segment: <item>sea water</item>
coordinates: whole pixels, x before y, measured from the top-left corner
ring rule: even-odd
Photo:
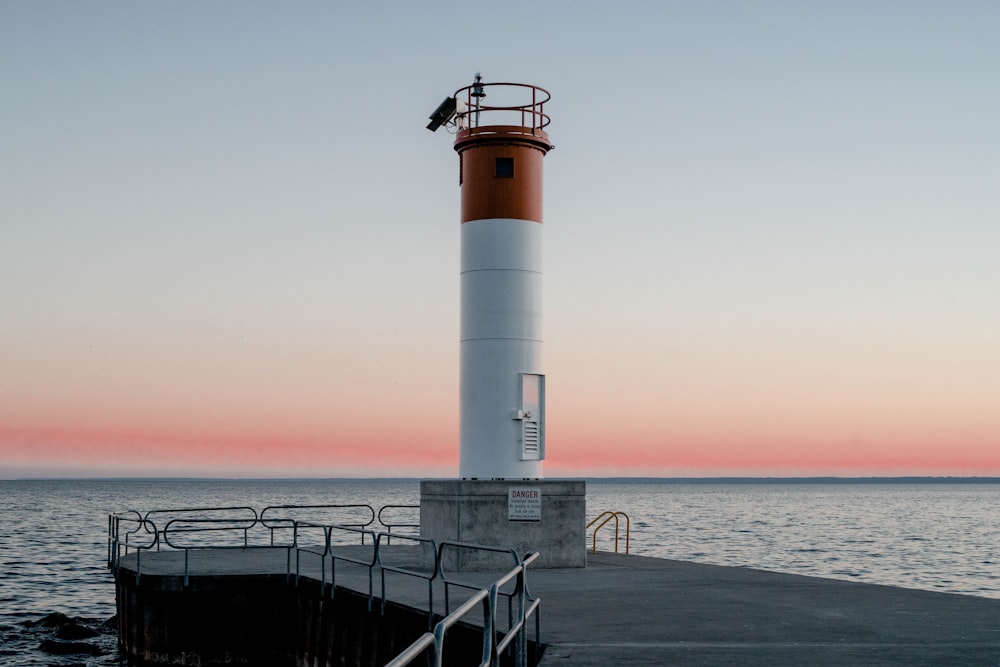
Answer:
[[[590,480],[587,486],[587,518],[606,510],[628,515],[630,553],[995,598],[1000,598],[1000,484],[922,483],[720,483]],[[92,642],[106,652],[104,656],[54,656],[38,650],[44,631],[26,625],[54,612],[87,619],[94,626],[114,615],[114,582],[107,568],[107,515],[113,511],[246,505],[260,510],[271,504],[335,504],[406,505],[419,503],[419,482],[412,480],[229,480],[135,481],[59,480],[55,481],[0,481],[0,665],[117,666],[114,632],[107,628]],[[597,549],[614,550],[614,521],[597,533]],[[626,520],[620,518],[618,550],[624,553]]]

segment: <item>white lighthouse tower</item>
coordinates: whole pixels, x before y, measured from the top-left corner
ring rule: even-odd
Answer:
[[[457,132],[454,147],[459,156],[461,193],[461,262],[460,397],[460,477],[467,479],[541,479],[545,440],[545,384],[542,369],[542,255],[543,157],[553,148],[544,129],[550,122],[543,108],[551,95],[536,86],[506,83],[484,84],[478,76],[475,83],[457,91]],[[500,96],[525,98],[520,101],[493,101]]]
[[[475,81],[446,99],[431,116],[430,130],[445,126],[455,133],[454,149],[458,154],[461,195],[460,322],[460,447],[459,480],[434,480],[421,482],[421,534],[429,537],[542,551],[542,561],[550,567],[585,565],[584,532],[585,485],[582,481],[542,481],[545,452],[545,377],[542,364],[542,277],[543,159],[552,148],[546,129],[551,120],[544,107],[551,97],[546,89],[523,83],[485,83],[477,72]]]

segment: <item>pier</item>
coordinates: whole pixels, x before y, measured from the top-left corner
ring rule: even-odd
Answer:
[[[630,555],[600,552],[588,554],[586,568],[532,569],[529,563],[521,572],[529,597],[539,605],[525,626],[529,664],[540,655],[540,665],[892,665],[1000,665],[1000,600]],[[133,551],[116,559],[120,633],[127,641],[151,630],[137,627],[158,613],[148,605],[184,603],[202,592],[227,590],[225,600],[257,601],[274,611],[279,597],[285,604],[315,606],[317,599],[333,599],[326,605],[353,604],[352,618],[390,614],[396,626],[408,625],[408,632],[388,638],[394,651],[401,650],[447,614],[442,607],[448,583],[462,583],[450,591],[450,610],[456,609],[481,586],[485,590],[502,572],[466,572],[430,577],[404,576],[403,572],[429,572],[436,567],[433,552],[417,539],[393,535],[391,542],[371,532],[377,543],[309,548],[264,547]],[[449,631],[444,664],[478,663],[483,615],[475,611],[464,618],[460,630]],[[315,622],[309,615],[273,613],[271,636],[321,634],[319,630],[292,626]],[[312,656],[290,664],[335,664],[331,658]],[[146,605],[139,616],[129,612],[129,600]],[[379,664],[372,653],[349,664]],[[217,637],[219,628],[209,627],[203,631]],[[535,617],[540,633],[535,644]],[[426,664],[422,657],[409,664]]]

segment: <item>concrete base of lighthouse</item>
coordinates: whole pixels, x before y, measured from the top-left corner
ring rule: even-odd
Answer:
[[[554,568],[586,567],[586,483],[581,480],[456,480],[423,480],[420,484],[420,536],[442,542],[464,542],[515,550],[522,559],[529,552],[538,551],[541,557],[531,567]],[[446,548],[442,555],[446,569],[471,571],[509,567],[514,562],[509,554]]]

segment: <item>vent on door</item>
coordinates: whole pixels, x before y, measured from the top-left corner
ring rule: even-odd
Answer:
[[[539,426],[537,422],[526,420],[522,422],[523,426],[522,432],[523,452],[523,459],[528,460],[537,460],[540,450]]]
[[[521,420],[520,456],[521,460],[544,460],[545,456],[544,439],[544,411],[544,375],[529,373],[521,373],[521,406],[516,412],[516,418]]]

